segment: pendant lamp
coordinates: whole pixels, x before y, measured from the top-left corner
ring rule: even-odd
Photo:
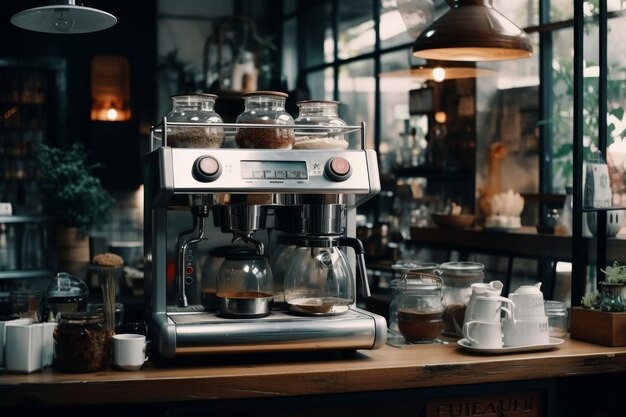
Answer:
[[[75,0],[55,1],[53,0],[51,6],[43,6],[30,9],[19,12],[11,17],[11,23],[18,27],[28,30],[47,33],[70,34],[88,33],[103,30],[111,27],[117,23],[117,18],[109,13],[93,8],[75,5]]]
[[[454,0],[451,9],[428,27],[418,36],[413,46],[413,55],[425,59],[456,61],[492,61],[524,58],[532,56],[532,47],[528,35],[516,25],[493,8],[492,0]]]

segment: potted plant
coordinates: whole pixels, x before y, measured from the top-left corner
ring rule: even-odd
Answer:
[[[605,280],[600,283],[602,289],[600,297],[600,308],[602,311],[613,312],[623,312],[625,308],[622,292],[626,281],[626,265],[619,265],[616,261],[612,266],[608,266],[605,270],[601,270],[605,275]]]
[[[62,149],[39,143],[35,153],[35,160],[39,170],[37,181],[41,194],[43,212],[55,227],[58,269],[80,277],[84,277],[90,260],[88,234],[93,227],[104,223],[109,219],[110,211],[114,204],[114,199],[103,187],[100,180],[92,174],[98,165],[88,163],[87,153],[82,145],[74,144],[70,149]]]
[[[622,291],[626,282],[626,266],[616,263],[601,270],[605,276],[604,281],[600,282],[601,292],[595,291],[584,296],[581,301],[581,307],[573,307],[571,314],[570,333],[572,338],[584,340],[610,346],[626,346],[626,316],[624,300],[622,295]]]

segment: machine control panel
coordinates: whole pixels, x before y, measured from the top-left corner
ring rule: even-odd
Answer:
[[[162,170],[172,176],[167,181],[177,192],[203,192],[256,193],[270,192],[285,193],[336,193],[369,194],[379,189],[379,180],[374,151],[364,150],[268,150],[229,149],[161,148],[164,157],[163,163],[171,168]]]

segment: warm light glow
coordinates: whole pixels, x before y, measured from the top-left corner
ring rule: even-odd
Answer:
[[[117,119],[118,115],[117,109],[111,108],[107,111],[107,119],[113,121]]]
[[[92,100],[91,111],[91,120],[97,121],[116,122],[127,121],[131,119],[132,114],[130,106],[130,69],[128,61],[124,56],[112,56],[100,55],[92,58],[91,69],[91,96]]]
[[[445,78],[446,72],[444,68],[440,67],[435,67],[432,72],[433,72],[433,80],[437,82],[442,82]]]
[[[444,112],[436,112],[435,115],[435,119],[437,122],[442,124],[446,122],[447,118],[446,113]]]

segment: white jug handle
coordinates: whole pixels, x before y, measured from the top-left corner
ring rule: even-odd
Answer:
[[[509,298],[503,296],[499,296],[497,299],[504,303],[510,303],[514,308],[515,306],[515,305],[513,301]]]
[[[462,333],[464,337],[468,339],[471,343],[477,343],[475,339],[471,338],[469,334],[469,328],[471,324],[475,323],[475,321],[470,321],[463,324]]]
[[[501,307],[501,310],[505,312],[506,316],[510,319],[514,321],[513,316],[512,310],[509,309],[505,307]]]

